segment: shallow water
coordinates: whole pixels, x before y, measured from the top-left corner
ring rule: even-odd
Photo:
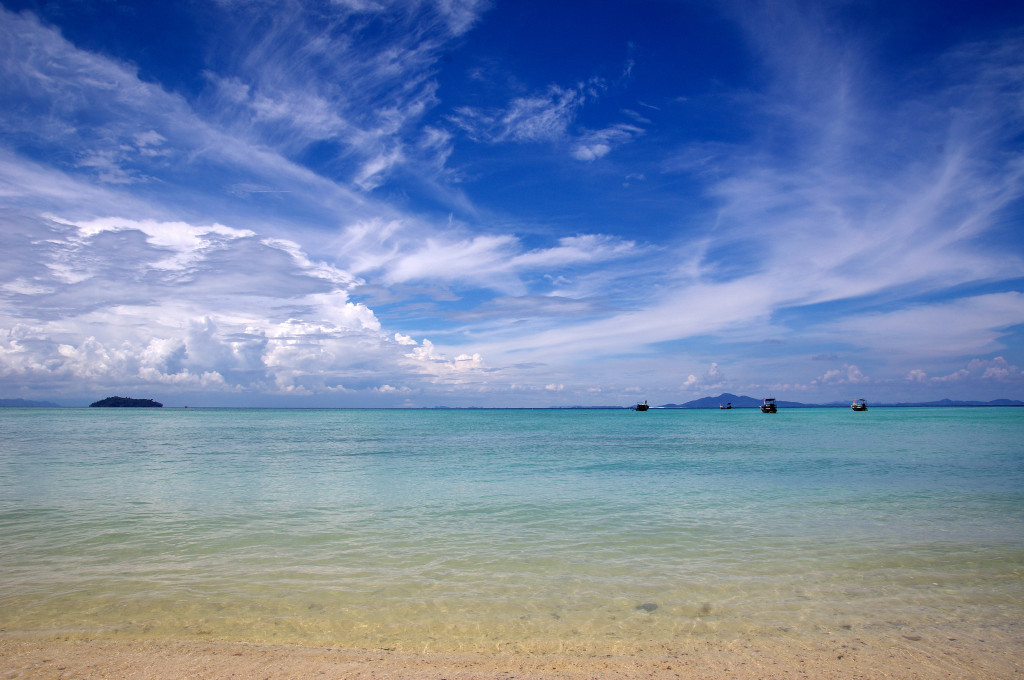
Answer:
[[[691,635],[733,639],[775,635],[806,637],[837,631],[901,635],[1009,633],[1024,616],[1024,408],[872,409],[864,414],[844,409],[785,409],[772,416],[753,410],[437,410],[0,409],[0,628],[6,631],[141,637],[187,637],[422,650],[502,648],[620,650]]]

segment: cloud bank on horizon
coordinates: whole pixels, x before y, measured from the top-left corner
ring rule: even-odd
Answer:
[[[0,396],[79,403],[113,393],[158,398],[169,405],[417,406],[539,406],[678,402],[722,391],[809,401],[865,397],[876,400],[1024,397],[1024,10],[999,3],[763,3],[744,0],[608,2],[597,15],[582,4],[500,0],[213,0],[207,3],[0,1]]]

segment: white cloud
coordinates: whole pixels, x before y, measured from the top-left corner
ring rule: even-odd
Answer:
[[[403,142],[426,112],[437,104],[434,64],[451,41],[470,29],[486,6],[478,0],[439,0],[435,2],[385,2],[333,3],[321,9],[290,1],[283,10],[280,6],[227,8],[224,40],[242,42],[248,47],[227,63],[213,63],[206,75],[211,86],[201,105],[212,112],[235,134],[273,147],[291,159],[318,142],[338,146],[339,174],[363,190],[372,190],[381,184],[390,168],[412,161]],[[366,28],[370,18],[392,28],[384,33]]]
[[[707,371],[701,376],[690,374],[684,382],[680,385],[680,389],[685,391],[721,389],[725,384],[725,378],[721,371],[717,362],[712,362]]]
[[[611,150],[611,146],[603,142],[590,142],[588,143],[581,143],[574,148],[572,155],[575,159],[583,161],[592,161],[607,155]]]
[[[637,126],[620,124],[601,130],[588,132],[582,135],[572,153],[573,157],[582,161],[592,161],[607,155],[614,146],[618,146],[633,140],[637,136],[643,134],[643,129]]]
[[[399,387],[395,387],[388,384],[383,384],[373,390],[383,394],[392,394],[397,393],[408,394],[413,392],[413,390],[406,386]]]
[[[982,375],[982,379],[991,379],[1000,380],[1010,378],[1018,378],[1021,374],[1021,369],[1017,366],[1009,364],[1003,356],[998,356],[991,360],[974,359],[969,365],[969,370],[978,371],[983,371]]]
[[[828,371],[813,382],[832,385],[839,384],[859,384],[869,382],[869,380],[856,365],[849,364],[845,364],[839,369],[833,369]]]
[[[354,278],[329,264],[313,260],[295,242],[259,238],[253,231],[218,225],[197,225],[117,218],[74,221],[60,218],[40,223],[51,227],[39,246],[54,256],[56,265],[29,286],[15,278],[0,287],[7,291],[7,305],[0,318],[0,357],[0,376],[13,380],[66,381],[72,377],[76,389],[87,391],[105,385],[161,385],[182,390],[202,388],[214,392],[275,390],[295,394],[338,392],[341,381],[364,384],[378,374],[409,374],[399,340],[389,341],[373,311],[352,299],[342,286],[352,285]],[[448,363],[456,370],[468,370],[482,364],[482,360],[460,356]],[[109,249],[105,239],[119,237],[117,248]],[[187,266],[189,277],[176,275]]]
[[[1003,356],[998,356],[992,359],[984,359],[976,358],[971,360],[966,367],[944,376],[937,376],[930,379],[934,383],[954,383],[970,381],[989,381],[1024,384],[1024,374],[1018,366],[1010,364]]]
[[[52,220],[57,223],[78,228],[79,237],[71,240],[72,247],[80,245],[105,232],[138,231],[145,235],[146,241],[156,249],[174,252],[173,256],[150,262],[151,268],[165,270],[184,270],[209,256],[211,251],[221,248],[230,240],[255,237],[253,231],[234,229],[221,225],[195,226],[180,222],[159,222],[152,220],[135,220],[119,218],[105,218],[84,222],[75,222],[52,216]]]
[[[586,104],[599,98],[606,86],[601,79],[595,78],[568,88],[551,85],[543,92],[511,99],[504,109],[488,109],[469,107],[459,107],[448,119],[473,140],[490,143],[514,142],[519,143],[556,142],[569,144],[571,156],[577,160],[592,161],[607,155],[614,147],[628,142],[644,133],[643,129],[633,124],[617,124],[599,130],[573,129],[580,111]]]
[[[557,140],[563,137],[586,99],[583,86],[567,89],[552,85],[542,93],[512,99],[504,110],[487,110],[468,107],[460,107],[450,120],[474,139],[493,143],[510,142],[536,142]]]
[[[349,270],[364,276],[375,275],[388,285],[418,281],[459,282],[466,285],[478,286],[517,295],[526,294],[527,287],[521,276],[538,271],[556,271],[579,264],[590,264],[628,258],[639,252],[636,243],[609,236],[591,234],[560,238],[557,246],[524,251],[519,238],[509,234],[468,235],[460,230],[440,231],[422,224],[397,221],[386,223],[377,220],[354,224],[346,229],[338,247],[338,257],[349,261]]]
[[[421,344],[404,355],[413,360],[412,364],[419,372],[441,379],[458,380],[464,375],[470,373],[478,373],[487,367],[480,353],[466,354],[460,354],[451,360],[443,353],[436,349],[433,343],[429,339],[424,339]]]
[[[848,342],[877,354],[893,357],[931,358],[985,353],[999,350],[1004,346],[1000,339],[1010,327],[1024,322],[1024,293],[1008,292],[962,298],[940,303],[913,306],[895,311],[851,316],[832,322],[810,336],[822,342]]]

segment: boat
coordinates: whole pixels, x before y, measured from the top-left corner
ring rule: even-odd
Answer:
[[[731,402],[727,402],[727,404],[723,406],[724,405],[719,404],[719,408],[724,410],[728,410],[733,408]]]
[[[851,405],[851,409],[854,411],[864,411],[868,410],[866,402],[864,399],[859,398],[855,399]]]
[[[765,398],[760,406],[760,410],[764,413],[776,413],[777,409],[775,401],[775,398]]]
[[[649,408],[647,401],[646,400],[642,403],[637,403],[633,410],[638,411],[647,411]]]

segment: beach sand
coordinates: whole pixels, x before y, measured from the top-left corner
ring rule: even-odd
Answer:
[[[410,653],[387,650],[353,650],[223,642],[44,638],[0,633],[0,678],[38,678],[72,680],[115,678],[154,680],[189,678],[330,679],[406,678],[412,680],[546,678],[566,680],[664,678],[764,680],[788,678],[860,679],[889,678],[926,680],[956,678],[1000,679],[1024,677],[1024,648],[1019,640],[924,639],[914,635],[869,641],[854,636],[822,640],[818,643],[773,641],[771,647],[751,641],[716,642],[710,639],[655,646],[627,655],[606,654],[440,653]]]

